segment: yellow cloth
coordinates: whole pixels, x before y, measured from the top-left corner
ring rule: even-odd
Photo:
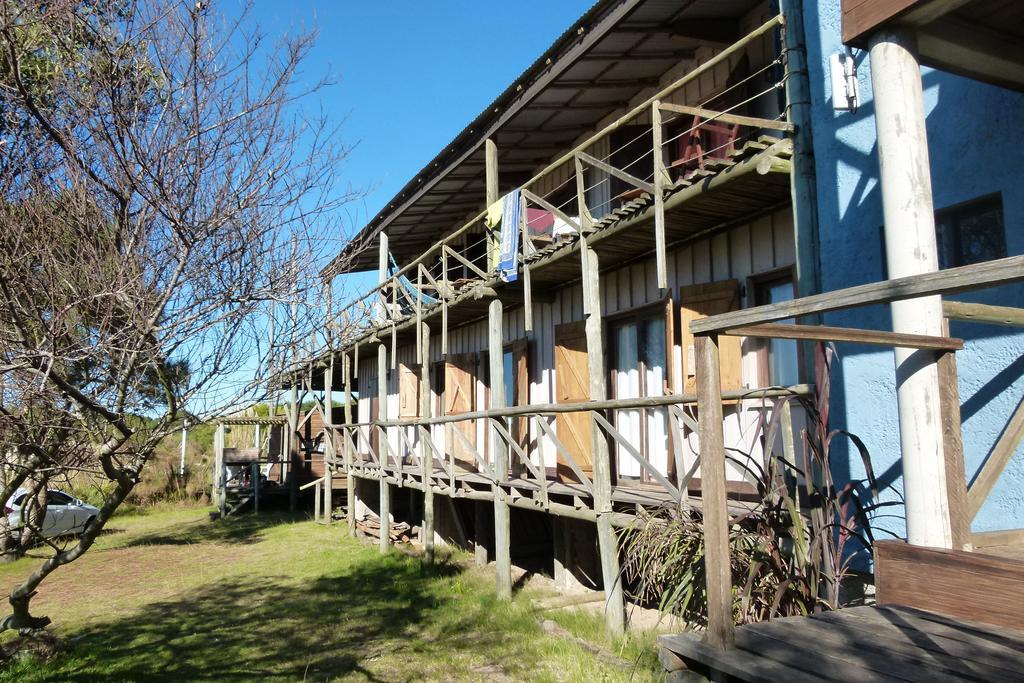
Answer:
[[[485,219],[485,225],[489,228],[493,228],[498,225],[501,221],[503,213],[503,199],[499,199],[488,206]]]

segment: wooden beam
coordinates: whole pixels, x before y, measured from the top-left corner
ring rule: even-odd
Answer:
[[[940,355],[936,362],[940,397],[943,455],[945,463],[945,479],[949,512],[952,549],[968,549],[971,541],[970,516],[968,510],[965,463],[964,464],[961,418],[956,353],[950,351]],[[948,322],[944,321],[943,329],[948,333]]]
[[[622,399],[593,400],[580,402],[547,404],[537,404],[476,411],[416,420],[390,420],[382,424],[389,426],[406,426],[436,424],[500,417],[518,417],[539,414],[551,414],[577,412],[591,410],[615,410],[637,408],[653,408],[674,405],[699,403],[697,394],[669,394],[669,395]],[[722,391],[723,401],[731,401],[801,395],[810,396],[811,386],[804,384],[783,388],[773,387],[765,388]]]
[[[381,553],[387,553],[390,545],[391,492],[390,485],[382,475],[379,482],[379,505],[381,525],[381,531],[379,539],[379,549]],[[377,351],[377,366],[378,380],[377,385],[378,419],[386,419],[387,409],[387,366],[386,349],[383,345],[379,345]],[[379,437],[381,446],[380,453],[382,463],[386,463],[390,446],[386,429],[383,429]]]
[[[665,225],[664,186],[672,186],[672,181],[664,163],[663,130],[660,100],[655,100],[652,105],[651,115],[652,120],[653,178],[654,210],[655,216],[654,224],[656,273],[657,284],[663,295],[668,286],[667,281],[667,266]]]
[[[608,442],[597,421],[592,419],[592,472],[593,494],[603,586],[606,596],[605,614],[607,627],[614,634],[622,633],[625,628],[625,615],[623,589],[620,575],[619,552],[616,535],[611,523],[612,505],[612,473]],[[589,303],[585,324],[585,332],[588,350],[589,392],[591,400],[604,400],[607,396],[606,369],[601,312],[599,257],[592,247],[587,246],[581,253],[581,258],[586,262],[585,277],[582,283],[583,296]]]
[[[722,333],[726,335],[747,337],[791,339],[829,342],[844,342],[884,346],[946,351],[963,350],[963,340],[955,338],[889,332],[819,325],[808,325],[777,323],[764,323],[752,326],[733,328]]]
[[[562,456],[586,490],[592,494],[594,488],[591,480],[576,462],[574,457],[567,447],[560,441],[552,428],[547,423],[544,415],[537,415],[537,423],[543,433],[552,443],[555,447],[557,452]]]
[[[647,458],[607,420],[597,411],[591,411],[593,418],[614,441],[628,452],[649,475],[661,484],[670,495],[678,501],[681,497],[680,491],[660,472],[650,462]]]
[[[579,223],[579,219],[574,219],[570,217],[557,207],[552,204],[542,197],[524,189],[521,194],[529,201],[548,211],[561,220],[580,232],[581,228]]]
[[[973,480],[968,488],[967,495],[969,519],[975,518],[994,487],[1000,476],[1015,453],[1024,436],[1024,397],[1022,397],[999,438],[986,459],[984,464]]]
[[[690,329],[695,334],[727,331],[734,328],[772,322],[785,319],[937,294],[942,295],[1024,281],[1024,256],[1013,256],[1007,258],[857,286],[816,295],[804,297],[781,303],[755,307],[709,317],[691,322]]]
[[[547,90],[586,89],[631,88],[635,90],[645,87],[656,86],[660,81],[656,78],[622,79],[605,79],[599,78],[594,80],[578,79],[565,79],[555,82]]]
[[[433,488],[430,484],[432,479],[434,458],[432,454],[428,453],[425,441],[421,438],[420,442],[423,480],[424,484],[422,534],[422,543],[424,550],[424,559],[427,564],[434,564],[434,503]],[[420,365],[420,415],[424,418],[430,418],[432,406],[430,384],[430,362],[425,362]],[[429,359],[430,329],[426,323],[422,323],[417,331],[421,338],[424,359]]]
[[[596,52],[587,53],[582,59],[586,61],[600,61],[609,60],[619,62],[632,62],[644,60],[652,61],[681,60],[694,58],[696,51],[692,49],[678,49],[674,50],[651,51],[646,53]]]
[[[842,39],[844,43],[854,43],[860,46],[864,46],[868,35],[890,20],[915,4],[927,2],[930,0],[842,0]]]
[[[708,625],[706,639],[710,645],[723,649],[732,648],[735,642],[735,632],[732,608],[732,581],[731,577],[729,535],[730,524],[726,491],[725,452],[719,353],[719,339],[715,336],[700,335],[695,337],[696,372],[698,387],[699,435],[701,469]]]
[[[527,261],[528,249],[533,250],[533,246],[529,239],[526,222],[527,210],[525,196],[520,196],[520,216],[519,220],[521,260],[523,273],[524,315],[524,327],[526,332],[531,335],[534,329],[532,283],[531,264]]]
[[[489,207],[500,199],[498,149],[493,138],[487,138],[485,142],[485,209]],[[497,252],[497,234],[492,231],[487,233],[487,255],[486,260],[487,266],[486,270],[491,271],[496,265],[491,262],[493,253]]]
[[[1019,629],[1024,628],[1024,612],[1019,608],[1024,602],[1024,561],[971,552],[914,546],[900,541],[885,540],[874,543],[877,601],[879,605],[900,605],[924,610],[946,616]]]
[[[354,452],[355,448],[349,433],[345,432],[346,437],[343,444],[344,448],[344,459],[346,467],[346,500],[347,512],[346,519],[348,536],[356,538],[356,513],[357,501],[356,480],[353,469]],[[350,368],[347,363],[343,363],[344,419],[346,425],[351,425],[353,421],[352,408],[352,393]]]
[[[442,247],[446,252],[468,268],[481,278],[485,279],[488,277],[486,272],[485,272],[446,244]]]
[[[1024,308],[991,305],[953,301],[943,301],[943,313],[945,317],[951,320],[1017,327],[1024,327]]]
[[[576,155],[580,161],[594,167],[637,187],[651,194],[655,193],[653,183],[649,183],[592,156],[584,152],[580,151]]]
[[[715,121],[758,128],[788,132],[793,132],[796,128],[791,122],[746,116],[711,110],[698,107],[668,103],[659,103],[658,107],[660,110],[698,117],[711,121]]]
[[[885,27],[914,27],[923,28],[967,4],[973,0],[842,0],[842,38],[843,42],[863,47],[872,33]]]
[[[1024,47],[1019,39],[971,22],[962,21],[955,17],[946,17],[921,28],[918,32],[917,38],[920,60],[922,64],[960,75],[1020,91],[1024,89]]]
[[[510,513],[503,487],[499,483],[507,480],[509,475],[509,466],[507,448],[492,424],[487,424],[486,433],[492,437],[492,453],[495,483],[491,485],[494,498],[494,545],[496,569],[496,582],[498,598],[502,600],[510,600],[512,595],[511,560],[510,546],[511,542]],[[490,385],[489,398],[491,407],[498,408],[505,407],[503,351],[503,306],[500,300],[492,300],[489,305],[488,354]]]
[[[1006,549],[1016,549],[1024,547],[1024,529],[1011,529],[1005,530],[973,533],[971,537],[973,546],[975,550]]]
[[[584,282],[589,281],[588,266],[589,259],[583,257],[589,248],[587,236],[593,231],[593,218],[586,201],[586,187],[584,170],[579,156],[573,156],[577,202],[577,208],[580,218],[581,232],[580,230],[581,276]],[[583,315],[589,315],[589,297],[583,296]]]

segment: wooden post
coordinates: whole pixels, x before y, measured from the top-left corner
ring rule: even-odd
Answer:
[[[729,553],[729,515],[726,494],[724,437],[718,336],[699,335],[694,338],[698,398],[700,461],[702,488],[707,601],[709,622],[706,637],[709,644],[721,648],[732,648],[735,638],[732,606],[732,586]]]
[[[593,228],[593,220],[586,203],[586,190],[584,170],[579,157],[575,155],[574,160],[577,203],[580,223],[581,255],[581,276],[584,282],[589,281],[588,274],[588,259],[584,255],[588,247],[587,237]],[[584,286],[583,309],[585,316],[590,314],[590,302]]]
[[[321,482],[317,481],[313,486],[314,494],[314,521],[320,520],[321,516]]]
[[[343,443],[346,468],[346,496],[347,514],[346,518],[348,531],[348,536],[356,538],[356,519],[357,497],[353,463],[354,457],[352,446],[353,439],[345,438]],[[352,409],[351,372],[347,362],[343,362],[342,370],[344,394],[344,420],[348,430],[350,426],[353,422]]]
[[[971,525],[972,517],[969,512],[961,426],[960,399],[958,387],[958,373],[955,352],[944,352],[937,361],[939,381],[940,401],[942,411],[943,453],[945,461],[947,494],[949,503],[950,527],[954,550],[971,550]],[[949,332],[948,320],[943,322],[943,333],[948,336]]]
[[[387,553],[390,545],[390,528],[391,506],[390,486],[386,480],[386,473],[383,466],[387,463],[387,454],[388,450],[384,442],[388,439],[387,430],[381,430],[380,437],[380,453],[382,465],[381,477],[379,481],[379,507],[381,528],[379,542],[380,553]],[[378,415],[380,420],[387,420],[387,391],[386,382],[378,379],[377,387],[378,391]],[[378,345],[377,356],[377,370],[379,378],[386,378],[387,372],[387,350],[382,342]]]
[[[491,139],[486,139],[485,144],[485,160],[486,206],[489,207],[499,199],[499,185],[498,152],[496,145]],[[489,273],[492,269],[492,256],[496,249],[497,236],[492,233],[488,233],[486,265]],[[503,231],[513,226],[502,226]]]
[[[324,413],[323,417],[324,429],[324,519],[327,524],[332,524],[333,497],[332,464],[335,456],[334,443],[333,400],[333,379],[334,357],[333,352],[330,361],[324,370],[323,385],[323,399]]]
[[[292,512],[296,511],[299,491],[298,470],[298,388],[295,377],[293,375],[289,403],[288,418],[289,422],[288,457],[289,508]]]
[[[510,509],[505,497],[505,490],[500,484],[508,479],[508,447],[492,424],[488,420],[486,429],[492,436],[492,453],[494,468],[495,482],[492,486],[494,501],[494,550],[495,556],[497,592],[499,599],[511,599],[512,591],[510,544]],[[489,342],[488,347],[490,386],[490,408],[505,408],[504,370],[503,359],[503,304],[499,299],[493,299],[489,305]]]
[[[432,482],[433,462],[433,454],[421,436],[419,440],[423,480],[423,507],[422,540],[426,563],[434,563],[434,506]],[[420,415],[424,418],[429,418],[431,414],[431,402],[429,362],[424,362],[420,367],[421,376],[420,385]],[[429,350],[430,333],[428,324],[424,323],[419,326],[418,334],[421,336],[424,359],[430,360]]]
[[[653,176],[655,219],[656,273],[658,286],[663,292],[668,288],[667,279],[667,264],[665,235],[664,186],[668,175],[665,167],[662,147],[663,131],[660,104],[660,100],[654,100],[652,107]]]
[[[616,535],[611,523],[612,505],[612,490],[610,456],[607,441],[596,420],[592,419],[593,495],[603,582],[606,599],[605,614],[607,626],[612,633],[622,633],[625,628],[625,616],[622,587],[619,575],[619,561]],[[582,284],[584,301],[588,303],[585,327],[588,349],[588,361],[590,401],[598,401],[607,399],[606,374],[599,276],[599,263],[597,254],[589,245],[581,248],[581,258],[585,264]]]

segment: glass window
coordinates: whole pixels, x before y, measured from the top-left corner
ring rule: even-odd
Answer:
[[[503,366],[504,382],[505,406],[514,406],[516,403],[516,370],[514,353],[510,350],[503,352]]]
[[[798,341],[789,339],[770,338],[765,345],[766,353],[766,377],[762,377],[771,386],[790,386],[799,384],[800,380]],[[755,305],[775,304],[792,300],[796,294],[792,278],[788,275],[755,282]],[[791,324],[795,322],[792,318],[778,321]]]
[[[936,212],[936,225],[939,267],[944,268],[967,265],[1007,257],[1007,248],[1001,195],[996,194],[958,206]]]
[[[619,322],[613,326],[611,335],[614,348],[612,356],[612,386],[615,399],[663,396],[667,376],[666,349],[666,325],[663,313],[659,311]],[[616,409],[614,425],[624,439],[642,453],[651,464],[660,471],[667,471],[667,413],[665,408]],[[648,479],[648,474],[622,443],[616,442],[617,470],[619,479]]]
[[[47,491],[47,505],[71,505],[74,501],[67,495],[57,491]]]
[[[799,362],[797,341],[788,339],[770,339],[768,358],[769,362],[769,381],[771,385],[790,386],[799,384]],[[768,289],[768,303],[778,303],[792,300],[794,296],[794,287],[792,281],[783,281],[770,285]],[[794,323],[794,319],[787,319],[779,322]]]

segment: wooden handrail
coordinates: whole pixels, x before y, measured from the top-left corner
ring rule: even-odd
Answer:
[[[755,307],[707,317],[690,323],[690,331],[695,334],[723,333],[734,328],[774,322],[781,320],[933,295],[949,294],[1024,281],[1024,256],[1014,256],[981,263],[857,286],[799,298],[789,301]]]
[[[1015,307],[990,305],[984,304],[953,301],[943,301],[943,313],[946,318],[953,320],[1016,327],[1024,327],[1024,309]]]
[[[679,394],[666,396],[565,403],[527,405],[467,412],[459,414],[409,420],[383,420],[370,423],[361,423],[334,425],[333,429],[342,429],[360,426],[377,425],[384,427],[405,427],[441,424],[471,420],[501,417],[515,417],[539,414],[550,414],[636,408],[649,408],[683,404],[697,404],[697,396],[693,394]],[[812,386],[805,384],[788,387],[772,387],[757,389],[722,391],[723,401],[810,395]]]
[[[875,345],[946,351],[963,350],[963,339],[929,335],[908,334],[819,325],[811,325],[772,323],[763,323],[756,325],[729,329],[723,333],[730,336],[789,339],[829,342],[845,342]]]

